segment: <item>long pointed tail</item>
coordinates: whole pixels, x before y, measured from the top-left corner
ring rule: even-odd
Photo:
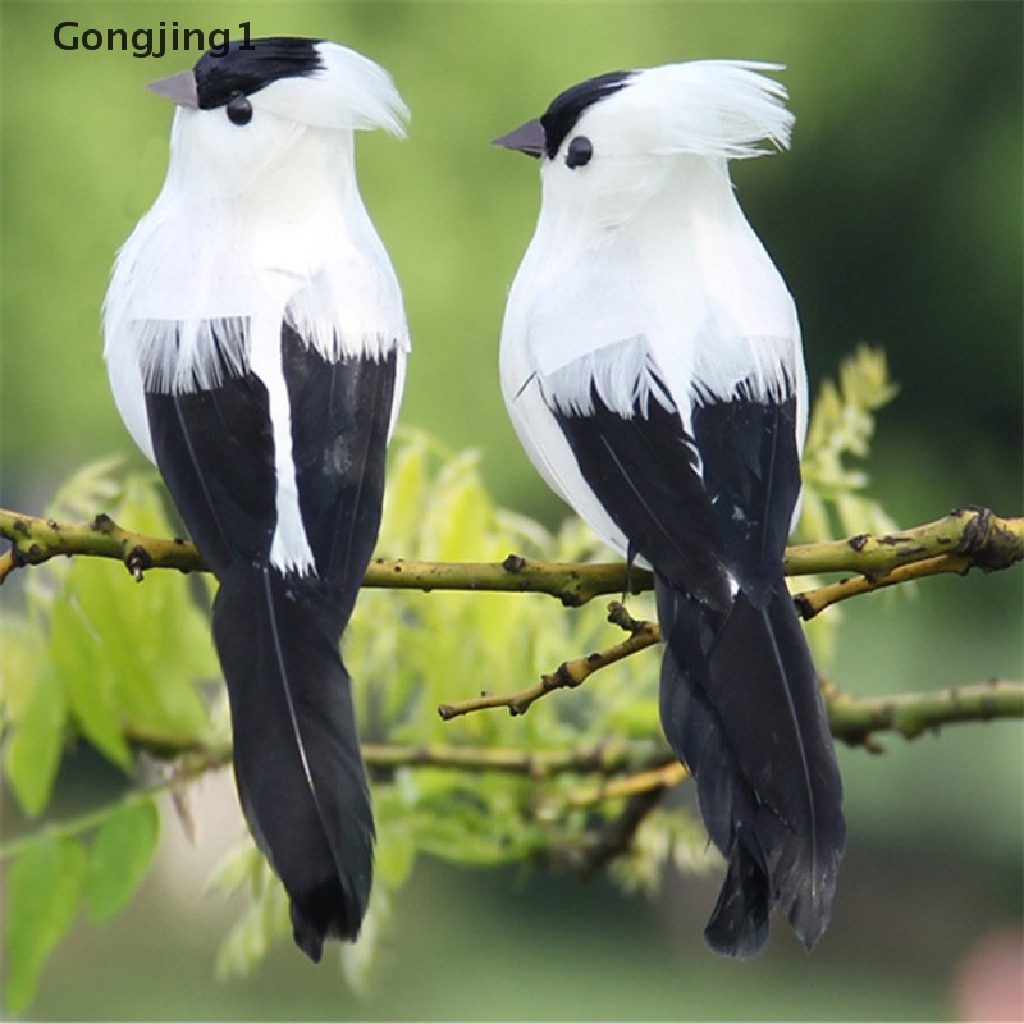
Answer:
[[[704,937],[713,950],[744,958],[757,954],[767,941],[769,911],[776,906],[785,913],[797,935],[809,949],[819,940],[829,922],[838,866],[845,844],[841,780],[816,675],[796,611],[781,579],[760,608],[740,591],[724,620],[659,578],[656,583],[660,621],[667,641],[661,676],[661,714],[666,737],[696,779],[701,813],[710,836],[728,861],[727,875]]]
[[[368,787],[355,724],[350,681],[337,648],[349,609],[337,593],[313,580],[250,564],[237,564],[222,575],[213,611],[213,634],[228,688],[233,726],[235,776],[241,804],[254,839],[282,881],[290,897],[295,942],[316,962],[320,959],[325,937],[356,938],[367,906],[371,884],[374,829]]]

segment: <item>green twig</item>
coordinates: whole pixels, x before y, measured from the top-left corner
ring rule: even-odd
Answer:
[[[400,768],[428,768],[521,775],[539,781],[567,774],[614,776],[637,769],[668,749],[656,741],[646,742],[613,741],[563,750],[527,750],[430,744],[405,746],[386,744],[364,743],[362,749],[364,761],[372,774],[388,774]],[[176,761],[174,770],[158,783],[128,792],[117,802],[118,807],[145,801],[169,791],[173,792],[210,771],[225,767],[231,762],[232,751],[229,743],[221,741],[204,741],[195,737],[128,727],[123,734],[135,751],[166,761]],[[42,829],[0,844],[0,861],[14,856],[43,832],[56,837],[79,836],[101,825],[115,805],[105,805],[65,821],[46,824]]]
[[[543,562],[510,555],[502,563],[457,562],[447,563],[376,559],[368,566],[364,586],[384,589],[441,590],[544,593],[560,599],[567,606],[580,606],[600,594],[622,593],[626,584],[625,567],[620,563],[569,564]],[[13,547],[0,558],[0,584],[18,567],[41,564],[57,556],[88,556],[121,561],[138,581],[150,569],[176,569],[183,572],[208,571],[195,546],[185,540],[156,538],[124,529],[103,513],[86,525],[66,525],[0,508],[0,535],[10,541]],[[650,573],[635,569],[632,575],[635,594],[651,587]]]
[[[834,572],[855,572],[865,578],[857,593],[940,572],[964,573],[974,566],[987,571],[1006,568],[1024,558],[1024,517],[1003,519],[984,509],[965,509],[925,525],[881,537],[862,535],[845,540],[791,547],[785,552],[784,565],[789,576]],[[364,586],[376,588],[546,593],[571,606],[581,605],[598,596],[650,590],[653,584],[651,573],[635,567],[628,573],[623,563],[584,564],[539,562],[511,554],[501,563],[442,563],[379,559],[369,565]],[[186,572],[205,570],[196,548],[184,540],[155,538],[125,530],[104,514],[85,525],[67,525],[0,509],[0,533],[13,547],[0,558],[0,584],[17,567],[41,563],[59,555],[83,555],[120,560],[138,580],[148,569],[171,568]],[[801,606],[807,618],[839,598],[832,596],[823,604],[808,603]]]
[[[992,680],[988,682],[949,689],[876,698],[855,697],[829,687],[825,691],[831,732],[835,738],[853,746],[863,746],[875,752],[879,750],[875,737],[878,733],[894,732],[908,741],[950,724],[1024,718],[1024,682]]]
[[[536,700],[557,689],[578,687],[593,673],[660,642],[660,631],[656,623],[633,620],[619,602],[613,602],[609,607],[609,621],[620,625],[631,634],[628,638],[606,649],[570,661],[562,662],[554,672],[543,675],[538,683],[507,695],[482,694],[477,697],[441,705],[438,709],[440,717],[445,721],[476,711],[497,707],[506,707],[513,716],[524,714]]]

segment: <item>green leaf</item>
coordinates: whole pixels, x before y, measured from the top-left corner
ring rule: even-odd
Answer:
[[[250,877],[250,902],[219,948],[215,963],[215,974],[219,979],[247,975],[255,964],[263,958],[272,943],[291,934],[288,896],[262,855],[256,854],[257,859]]]
[[[375,886],[380,885],[395,891],[405,884],[412,872],[416,858],[416,838],[410,822],[406,818],[403,802],[395,791],[395,786],[382,787],[375,795],[375,815],[377,823],[377,841],[375,849],[374,868]]]
[[[39,649],[44,642],[39,631],[25,617],[3,614],[0,618],[0,648],[3,652],[3,670],[0,674],[0,724],[5,727],[17,722],[24,714],[34,694],[39,665]]]
[[[216,978],[222,981],[230,978],[244,977],[251,972],[255,964],[265,957],[269,947],[269,938],[265,924],[263,902],[251,902],[232,927],[218,949],[215,960],[214,969]]]
[[[389,463],[382,516],[383,525],[377,553],[391,557],[407,557],[422,514],[422,495],[427,482],[429,441],[419,432],[403,431],[409,441],[392,447]]]
[[[229,849],[214,868],[206,884],[206,890],[228,896],[245,885],[254,890],[256,884],[255,879],[261,869],[263,858],[251,839],[247,838]]]
[[[38,675],[26,708],[18,720],[5,753],[5,770],[13,791],[23,811],[30,816],[37,816],[47,805],[60,760],[66,712],[63,690],[52,672],[45,667]]]
[[[77,591],[84,617],[95,631],[106,664],[121,720],[143,731],[196,735],[205,731],[209,722],[206,710],[195,683],[206,677],[219,677],[206,616],[195,606],[188,579],[180,574],[151,573],[138,585],[127,584],[124,573],[109,571],[89,575],[87,586],[83,576],[76,577]],[[156,487],[145,478],[129,477],[124,484],[124,500],[115,511],[117,521],[147,534],[164,537],[172,532]]]
[[[160,816],[155,800],[151,797],[131,800],[116,807],[99,828],[92,842],[85,885],[85,899],[90,914],[95,921],[104,922],[116,915],[130,900],[149,871],[157,849],[160,833]]]
[[[51,611],[50,651],[54,667],[62,683],[72,715],[85,737],[114,763],[126,770],[131,767],[131,755],[122,733],[123,722],[110,665],[109,654],[81,601],[82,593],[88,594],[89,579],[101,575],[107,567],[79,560],[68,575],[68,584],[55,598]]]
[[[49,651],[75,723],[87,739],[116,764],[127,770],[132,758],[125,736],[127,729],[150,735],[194,737],[209,732],[209,714],[196,683],[219,675],[206,619],[193,602],[188,579],[176,573],[150,573],[141,584],[134,584],[118,566],[78,558],[66,574],[50,608]],[[117,520],[148,533],[162,536],[171,532],[156,488],[144,478],[130,477],[124,483],[124,501],[113,511]]]
[[[801,467],[804,485],[803,511],[795,535],[797,542],[811,542],[863,532],[879,534],[891,532],[896,526],[878,503],[863,493],[869,478],[863,470],[849,464],[850,459],[866,459],[875,428],[875,412],[893,399],[898,390],[890,381],[884,352],[862,346],[840,365],[838,387],[831,379],[823,382],[813,406]]]
[[[343,945],[340,952],[342,972],[350,988],[362,999],[368,999],[372,993],[372,969],[376,961],[376,956],[382,937],[390,923],[391,913],[391,899],[388,887],[375,880],[369,903],[357,941]]]
[[[4,999],[11,1014],[23,1011],[34,998],[40,975],[53,950],[71,926],[77,913],[86,866],[86,852],[76,840],[45,833],[26,847],[13,863],[8,877],[5,939],[7,970]]]
[[[44,515],[48,518],[71,521],[85,520],[95,515],[114,500],[120,489],[116,477],[124,461],[121,456],[108,456],[88,463],[76,470],[59,488],[45,509]]]

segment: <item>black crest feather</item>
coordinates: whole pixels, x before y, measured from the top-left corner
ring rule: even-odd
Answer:
[[[545,131],[548,158],[554,159],[563,141],[571,131],[585,110],[600,100],[624,88],[634,73],[630,71],[612,71],[587,80],[571,87],[555,98],[540,119]]]
[[[323,66],[317,46],[323,40],[295,37],[270,37],[251,41],[248,47],[243,48],[242,41],[232,42],[224,56],[217,56],[210,52],[205,53],[195,65],[194,72],[200,109],[211,109],[224,105],[238,92],[250,95],[282,78],[307,76]]]

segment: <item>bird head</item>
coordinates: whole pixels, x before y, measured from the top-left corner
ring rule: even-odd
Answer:
[[[542,116],[495,140],[495,144],[541,159],[545,206],[554,205],[578,214],[586,208],[611,226],[625,221],[670,182],[686,185],[687,179],[703,182],[709,169],[727,183],[725,160],[754,157],[769,151],[760,144],[766,141],[781,149],[787,146],[793,117],[784,105],[785,87],[758,72],[779,69],[779,65],[711,59],[642,70],[609,72],[573,86],[555,98]]]
[[[207,51],[192,69],[149,84],[150,89],[177,104],[172,140],[172,174],[185,175],[189,189],[198,194],[231,195],[241,191],[290,156],[298,165],[311,159],[299,143],[311,136],[323,147],[351,156],[353,130],[380,128],[401,137],[408,112],[387,71],[359,53],[331,42],[306,38],[274,37],[254,40],[247,47],[236,41],[222,57]]]

